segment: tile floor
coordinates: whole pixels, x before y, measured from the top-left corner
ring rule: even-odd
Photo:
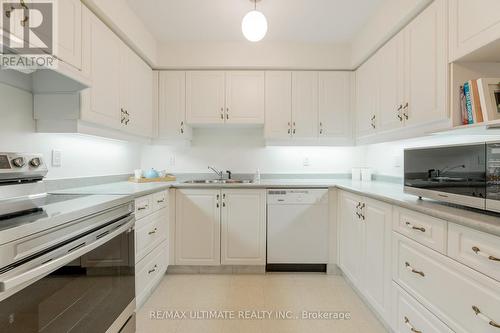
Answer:
[[[157,333],[210,333],[214,332],[251,333],[289,333],[308,332],[320,333],[324,332],[335,333],[381,333],[387,331],[341,276],[317,274],[278,274],[256,275],[175,275],[166,275],[154,293],[137,313],[137,333]],[[349,312],[350,320],[316,319],[295,319],[296,316],[302,317],[303,310],[309,313],[318,313]],[[150,319],[151,311],[159,311],[158,318],[168,313],[180,316],[184,311],[188,319]],[[203,316],[207,310],[219,315],[225,315],[227,319],[189,319],[193,315]],[[257,316],[271,316],[264,319],[242,319],[241,316]],[[294,319],[276,319],[278,311]],[[265,313],[260,311],[270,311]]]

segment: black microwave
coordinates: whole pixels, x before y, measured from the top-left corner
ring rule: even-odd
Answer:
[[[478,143],[472,144],[406,149],[404,153],[404,192],[411,194],[437,200],[480,209],[500,212],[500,143]]]

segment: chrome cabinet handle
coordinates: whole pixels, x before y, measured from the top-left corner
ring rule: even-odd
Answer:
[[[406,111],[403,112],[403,114],[406,120],[410,119],[409,118],[408,112],[409,104],[410,103],[406,102],[404,108],[402,108]]]
[[[420,276],[425,277],[425,276],[424,272],[416,270],[407,262],[405,262],[405,265],[408,271],[412,272],[412,273],[420,275]]]
[[[293,122],[293,129],[292,133],[295,134],[296,134],[296,124],[297,123]]]
[[[157,228],[154,228],[152,231],[148,232],[148,235],[152,235],[156,233],[157,232]]]
[[[220,195],[218,193],[216,196],[217,200],[216,207],[219,208],[220,207],[219,202]]]
[[[183,134],[184,134],[184,121],[181,121],[180,126],[180,133]]]
[[[482,313],[478,307],[476,306],[472,306],[473,311],[474,311],[476,316],[490,325],[496,328],[500,328],[500,324],[492,320]]]
[[[403,107],[401,104],[397,106],[397,117],[401,123],[403,120],[403,118],[401,114],[401,111]]]
[[[288,134],[291,134],[291,124],[292,123],[288,122]]]
[[[157,267],[156,263],[153,268],[149,270],[148,269],[148,274],[150,274],[156,271]]]
[[[138,211],[145,210],[148,208],[148,205],[146,205],[142,207],[138,207],[137,209]]]
[[[371,125],[374,130],[376,127],[375,121],[376,119],[376,115],[373,115],[371,119]]]
[[[414,327],[411,323],[409,319],[405,316],[404,319],[404,321],[406,325],[410,330],[411,332],[416,333],[421,333],[423,332],[414,328]]]
[[[475,247],[472,247],[473,252],[478,255],[488,259],[488,260],[500,262],[500,258],[497,258],[491,255],[489,255],[481,251],[478,247],[474,246]]]
[[[413,230],[417,230],[425,233],[426,231],[427,230],[423,227],[418,227],[413,225],[409,222],[408,221],[405,223],[407,227]]]
[[[319,124],[320,127],[319,134],[323,134],[323,125],[321,121]]]
[[[157,203],[161,203],[165,202],[165,199],[160,199],[162,200],[157,200]]]

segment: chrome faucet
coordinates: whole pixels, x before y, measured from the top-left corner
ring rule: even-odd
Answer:
[[[219,179],[219,180],[223,180],[223,171],[220,171],[214,167],[210,166],[208,166],[208,169],[212,170],[212,171],[218,175]]]

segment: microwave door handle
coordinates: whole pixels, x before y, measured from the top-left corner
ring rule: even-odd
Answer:
[[[129,220],[128,222],[115,229],[108,234],[85,246],[77,245],[71,249],[70,248],[68,253],[33,268],[25,272],[0,280],[0,292],[6,292],[19,286],[35,279],[40,278],[54,271],[70,262],[91,251],[107,242],[118,235],[126,231],[134,225],[135,220],[131,217],[121,220]]]

